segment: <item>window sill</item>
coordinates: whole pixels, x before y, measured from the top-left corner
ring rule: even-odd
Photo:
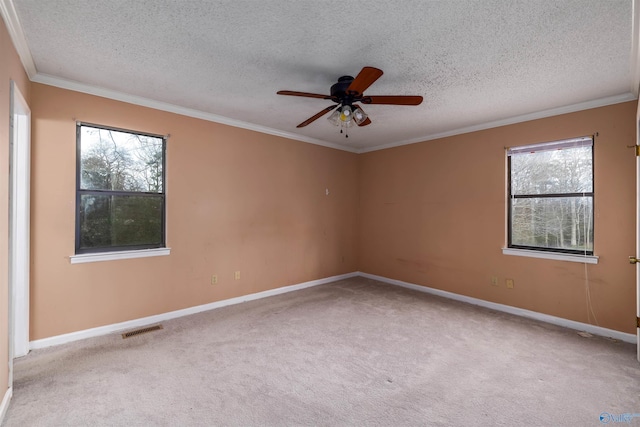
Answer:
[[[170,248],[159,248],[155,249],[134,250],[126,251],[108,252],[98,253],[94,253],[74,255],[69,257],[71,264],[87,263],[94,262],[117,260],[161,256],[165,256],[170,254]]]
[[[592,255],[581,255],[567,254],[555,252],[550,252],[530,250],[509,248],[502,248],[502,253],[505,255],[511,255],[529,257],[547,259],[582,263],[587,264],[597,264],[599,257]]]

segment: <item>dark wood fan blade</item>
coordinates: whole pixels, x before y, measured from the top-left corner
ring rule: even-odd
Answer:
[[[371,124],[371,121],[369,117],[368,116],[365,120],[365,121],[358,125],[359,126],[361,127],[364,126]]]
[[[294,96],[305,97],[313,98],[326,99],[331,99],[331,95],[326,95],[311,93],[294,91],[282,90],[277,92],[277,94],[282,95]]]
[[[300,128],[306,126],[321,117],[337,107],[339,105],[337,104],[326,108],[321,111],[298,125],[297,124],[297,128]]]
[[[364,67],[356,77],[351,83],[346,91],[349,95],[350,94],[360,95],[380,77],[383,75],[383,71],[379,69],[372,67]]]
[[[369,117],[368,117],[361,123],[357,125],[361,127],[364,126],[371,124],[371,121]],[[353,104],[354,109],[355,108],[360,108],[364,113],[364,111],[361,106],[357,104]]]
[[[399,105],[410,105],[415,106],[421,104],[423,100],[423,96],[365,96],[361,101],[362,103],[367,104],[376,104]]]

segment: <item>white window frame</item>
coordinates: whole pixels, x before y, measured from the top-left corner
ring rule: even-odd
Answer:
[[[74,264],[129,259],[162,256],[166,256],[170,254],[171,248],[166,246],[167,239],[166,218],[166,180],[167,174],[166,170],[167,136],[152,134],[90,123],[77,122],[77,137],[76,144],[77,148],[76,177],[76,199],[80,190],[80,184],[79,180],[81,151],[80,146],[80,128],[84,126],[155,137],[163,139],[163,190],[162,194],[164,198],[163,207],[162,229],[163,237],[162,247],[152,248],[133,248],[130,250],[99,250],[87,252],[77,253],[69,257],[70,264]],[[76,245],[77,252],[78,227],[79,227],[77,214],[75,221]],[[75,209],[79,209],[78,205]]]
[[[506,245],[502,249],[503,255],[509,255],[538,258],[583,263],[598,264],[598,257],[591,250],[584,253],[569,250],[565,251],[560,249],[537,247],[529,247],[522,245],[512,245],[511,241],[512,201],[514,198],[511,192],[511,171],[510,156],[544,150],[544,151],[582,146],[590,146],[592,149],[592,179],[594,179],[595,171],[593,167],[594,155],[593,147],[594,145],[594,136],[589,136],[516,147],[508,148],[506,152],[507,170],[507,188],[506,193],[507,197],[506,220],[507,224],[506,229]],[[594,199],[594,187],[590,193],[583,193]],[[595,207],[593,202],[592,207],[595,213]],[[592,214],[592,221],[594,221]]]

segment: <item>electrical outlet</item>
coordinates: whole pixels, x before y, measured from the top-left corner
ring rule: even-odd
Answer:
[[[211,285],[214,285],[218,283],[218,276],[216,275],[212,275],[211,278]]]
[[[514,280],[512,279],[506,279],[506,287],[509,289],[513,289],[514,287]]]
[[[498,286],[498,277],[496,276],[492,276],[491,279],[491,284],[494,286]]]
[[[235,280],[239,280],[240,278],[240,271],[236,271],[234,276]]]

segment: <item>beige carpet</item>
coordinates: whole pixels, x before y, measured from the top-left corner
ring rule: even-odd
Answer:
[[[579,426],[602,425],[599,416],[605,412],[615,416],[640,413],[640,365],[636,359],[634,345],[597,337],[585,338],[570,330],[464,304],[362,278],[356,278],[165,322],[162,330],[126,339],[116,334],[37,351],[15,362],[15,392],[4,425],[8,426],[485,426],[490,425]],[[618,425],[640,425],[640,417]]]

